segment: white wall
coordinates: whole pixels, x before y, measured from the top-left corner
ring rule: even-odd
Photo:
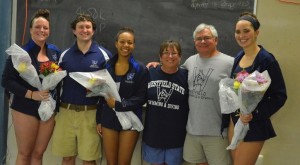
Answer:
[[[273,125],[277,134],[277,137],[267,141],[261,153],[264,157],[263,162],[264,165],[298,165],[300,161],[300,135],[299,122],[300,112],[299,108],[300,94],[300,69],[298,68],[300,65],[300,58],[299,54],[300,50],[300,31],[299,33],[300,25],[300,5],[280,2],[279,0],[258,0],[257,11],[257,15],[261,23],[261,26],[259,38],[259,43],[263,45],[266,49],[273,53],[279,62],[284,76],[287,89],[288,98],[284,107],[272,117]],[[290,0],[292,1],[300,3],[300,0]]]

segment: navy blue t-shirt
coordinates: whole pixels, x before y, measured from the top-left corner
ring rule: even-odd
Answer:
[[[143,141],[148,145],[155,148],[174,148],[183,147],[185,137],[186,133],[186,124],[187,122],[189,109],[188,104],[188,74],[187,70],[180,68],[176,73],[172,74],[168,74],[163,72],[160,67],[154,68],[149,68],[149,77],[147,95],[147,108],[146,112],[145,125],[143,135]]]

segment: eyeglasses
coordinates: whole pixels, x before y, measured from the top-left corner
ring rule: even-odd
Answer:
[[[200,41],[200,42],[204,41],[205,42],[212,39],[213,38],[215,37],[212,36],[207,36],[203,37],[198,37],[194,40],[196,41]]]
[[[178,55],[178,53],[174,52],[163,52],[162,54],[166,56],[170,56],[171,55],[173,57],[177,57]]]

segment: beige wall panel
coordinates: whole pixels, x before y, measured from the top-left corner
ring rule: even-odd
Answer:
[[[268,140],[265,145],[261,154],[264,155],[263,162],[264,165],[280,165],[284,164],[289,165],[297,165],[300,161],[300,131],[299,127],[300,115],[300,58],[300,5],[280,2],[279,0],[258,0],[257,7],[257,16],[261,23],[260,35],[259,36],[258,43],[263,45],[268,50],[274,54],[280,65],[285,79],[288,95],[288,99],[284,107],[272,117],[272,121],[277,134],[275,138]],[[300,2],[299,0],[295,0],[295,2]]]

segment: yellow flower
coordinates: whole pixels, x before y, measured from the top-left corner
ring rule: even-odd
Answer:
[[[27,66],[26,63],[23,62],[19,64],[17,68],[17,70],[19,73],[23,73],[27,70]]]
[[[97,78],[92,78],[90,79],[89,80],[89,84],[92,85],[95,83],[96,79]]]
[[[241,84],[239,81],[235,80],[233,84],[233,88],[235,89],[239,89],[239,88]]]
[[[53,63],[51,64],[51,68],[55,69],[55,70],[59,69],[59,66],[57,64]]]

